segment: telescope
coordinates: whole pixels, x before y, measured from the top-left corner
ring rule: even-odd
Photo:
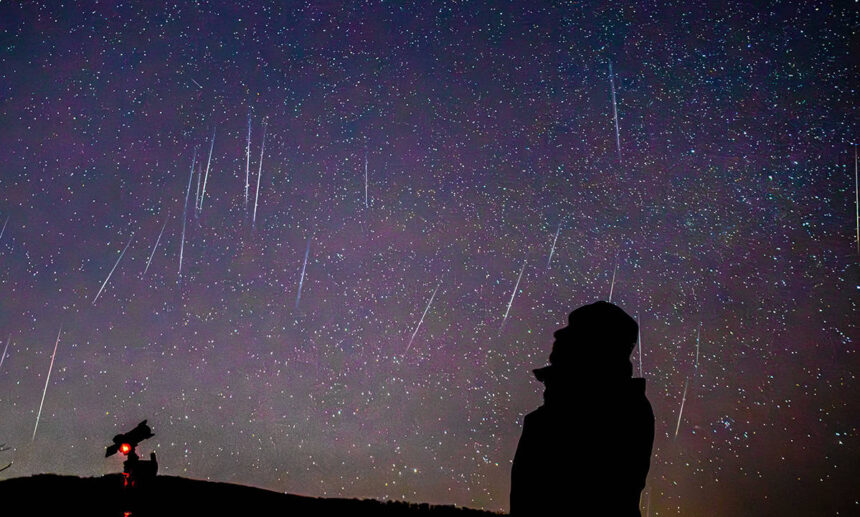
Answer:
[[[140,460],[135,449],[142,441],[154,436],[145,419],[129,432],[116,435],[113,439],[113,443],[106,448],[105,458],[120,452],[128,458],[123,462],[123,485],[126,490],[138,490],[140,486],[145,486],[149,484],[155,479],[158,466],[155,453],[150,453],[150,461]]]
[[[132,453],[137,445],[144,440],[154,436],[145,419],[133,429],[126,433],[116,435],[113,439],[113,444],[107,447],[105,457],[111,456],[119,452],[127,456]]]

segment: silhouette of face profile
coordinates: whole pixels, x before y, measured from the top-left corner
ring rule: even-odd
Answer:
[[[616,378],[620,376],[630,377],[632,373],[632,364],[628,360],[637,340],[638,324],[618,306],[605,302],[598,302],[575,309],[569,316],[568,325],[554,332],[555,339],[550,357],[550,365],[534,371],[536,377],[550,389],[583,380]]]

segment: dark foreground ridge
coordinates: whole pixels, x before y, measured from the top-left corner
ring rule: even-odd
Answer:
[[[473,517],[501,515],[496,513],[457,507],[399,502],[351,499],[319,498],[279,493],[258,488],[226,483],[195,480],[171,476],[157,476],[149,487],[132,495],[124,491],[121,473],[91,478],[45,474],[16,478],[0,481],[0,498],[4,509],[18,508],[22,515],[80,516],[141,517],[182,516],[301,515],[442,516]]]

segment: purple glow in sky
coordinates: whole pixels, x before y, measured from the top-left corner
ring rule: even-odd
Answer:
[[[3,478],[46,472],[92,476],[121,470],[121,459],[102,457],[111,437],[147,418],[155,435],[140,452],[157,451],[161,473],[239,483],[306,495],[395,499],[507,510],[511,463],[525,414],[541,404],[541,387],[530,372],[547,362],[554,332],[574,307],[608,298],[638,318],[645,347],[632,355],[637,374],[640,360],[657,421],[654,456],[642,503],[643,515],[827,515],[856,512],[858,469],[858,268],[855,169],[857,66],[850,44],[860,20],[854,3],[818,2],[671,4],[600,2],[292,2],[266,6],[233,1],[72,5],[49,2],[0,2],[0,220],[7,221],[0,239],[0,336],[11,336],[0,370],[0,441],[12,449],[0,454]],[[190,175],[204,190],[194,208],[185,210]],[[63,327],[42,408],[39,403],[59,328]]]

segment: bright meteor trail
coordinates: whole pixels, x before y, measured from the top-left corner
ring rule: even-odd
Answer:
[[[697,329],[696,345],[695,366],[695,371],[698,372],[699,360],[700,341],[701,323],[699,329]]]
[[[617,270],[617,256],[616,258],[613,273],[611,281],[610,291],[608,299],[608,302],[612,303],[612,299]]]
[[[190,195],[190,191],[194,173],[194,167],[196,160],[196,148],[192,159],[191,172],[189,178],[183,212],[183,219],[180,250],[179,261],[179,268],[178,270],[179,278],[181,281],[181,272],[183,259],[187,212],[187,206]]]
[[[499,329],[499,334],[500,336],[507,318],[513,301],[518,288],[518,286],[526,265],[525,261],[520,272],[513,291],[510,299],[502,322]]]
[[[154,245],[151,253],[149,257],[144,271],[142,275],[145,276],[149,268],[150,264],[159,244],[161,237],[166,226],[167,221],[169,218],[169,213],[167,218],[166,218],[161,230]]]
[[[619,162],[622,161],[620,142],[620,134],[618,116],[616,98],[616,94],[614,82],[614,77],[611,60],[609,63],[609,71],[611,87],[611,93],[613,109],[613,115],[615,127],[616,140]]]
[[[11,334],[7,337],[7,341],[5,346],[3,352],[2,356],[0,356],[0,366],[1,368],[4,361],[11,338]]]
[[[366,148],[365,151],[364,171],[365,201],[365,207],[368,208],[368,156]]]
[[[637,313],[638,332],[637,339],[637,345],[639,357],[639,371],[640,377],[643,377],[642,354],[641,326],[641,321]]]
[[[296,309],[298,309],[302,290],[303,282],[305,275],[306,267],[310,250],[311,238],[309,237],[307,242],[306,251],[305,255],[299,283],[297,296],[296,301]]]
[[[258,176],[256,186],[255,202],[252,220],[252,224],[255,225],[258,202],[263,158],[264,154],[266,133],[267,125],[265,118],[262,123],[263,127],[263,131],[261,149],[258,171]]]
[[[560,221],[554,238],[549,256],[547,263],[547,267],[549,267],[553,256],[557,241],[563,221],[561,223]]]
[[[408,352],[419,329],[431,305],[436,293],[441,285],[441,280],[437,285],[433,292],[429,301],[417,325],[413,332],[407,347],[404,352],[404,356]]]
[[[195,197],[194,208],[194,213],[196,219],[199,215],[200,193],[202,173],[201,167],[198,163],[197,180],[197,185]]]
[[[58,334],[53,352],[44,388],[42,397],[37,415],[37,417],[31,441],[35,441],[35,436],[37,431],[44,402],[47,388],[49,383],[53,365],[58,345],[62,331],[62,324],[58,333]]]
[[[855,143],[855,205],[857,230],[856,237],[857,251],[860,255],[860,184],[858,184],[858,165],[857,146]]]
[[[246,214],[247,212],[248,201],[249,195],[249,176],[250,158],[251,136],[251,115],[249,112],[248,117],[248,129],[246,149],[246,177],[244,194],[245,206]]]
[[[202,211],[205,195],[207,182],[210,169],[212,154],[213,153],[215,137],[217,125],[213,130],[209,153],[205,175],[203,182],[202,192],[200,196],[199,203],[197,210]]]
[[[106,278],[94,299],[93,299],[92,303],[94,306],[98,298],[104,289],[114,271],[121,260],[123,258],[124,254],[130,245],[132,241],[134,234],[132,233],[130,237],[128,242],[122,251],[116,262]]]
[[[678,435],[679,431],[680,424],[683,412],[689,381],[689,376],[685,381],[685,386],[683,392],[681,404],[679,411],[676,427],[674,435],[674,439],[676,439]]]

